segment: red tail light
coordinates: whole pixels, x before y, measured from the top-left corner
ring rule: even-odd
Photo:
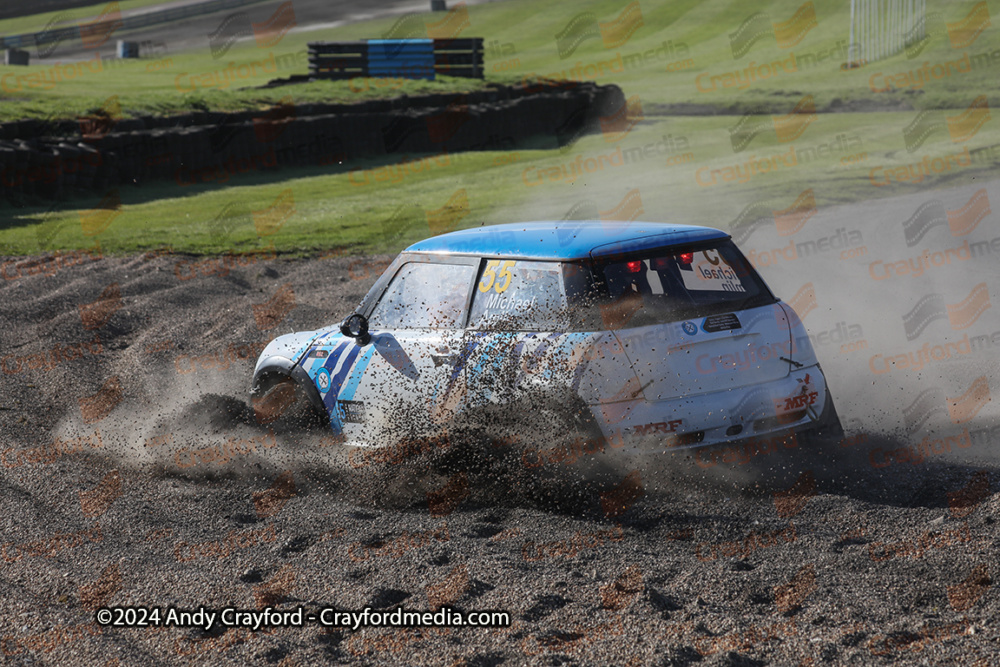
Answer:
[[[693,262],[693,258],[694,254],[692,253],[683,253],[679,255],[679,260],[682,264],[689,265]]]
[[[626,263],[627,271],[630,273],[637,273],[641,271],[644,263],[640,260],[635,261],[630,261]]]

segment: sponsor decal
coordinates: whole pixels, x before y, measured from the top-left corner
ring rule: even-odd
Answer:
[[[326,368],[320,368],[316,377],[316,385],[322,395],[328,392],[332,383],[330,373]]]
[[[345,423],[364,423],[365,419],[365,403],[361,401],[352,401],[344,400],[338,402],[338,407],[340,411],[341,421]],[[329,376],[327,373],[327,382],[329,387]]]
[[[674,433],[683,423],[682,419],[651,423],[630,427],[634,435],[638,436],[662,433]]]
[[[702,330],[708,333],[723,331],[733,330],[742,328],[739,318],[733,313],[709,316],[705,319],[702,325]]]

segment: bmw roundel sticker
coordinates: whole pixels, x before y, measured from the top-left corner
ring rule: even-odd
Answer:
[[[318,372],[316,378],[316,383],[318,388],[321,393],[325,393],[329,391],[331,384],[331,379],[329,371],[325,368],[321,368]]]
[[[681,325],[684,332],[690,336],[694,336],[698,332],[698,328],[696,324],[690,321],[686,321]]]

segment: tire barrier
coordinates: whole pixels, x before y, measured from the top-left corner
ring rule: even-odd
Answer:
[[[598,117],[610,115],[626,102],[618,86],[568,82],[509,87],[501,86],[462,95],[438,94],[345,104],[279,105],[265,112],[195,112],[176,116],[127,119],[95,118],[56,122],[34,119],[0,124],[0,191],[4,200],[18,207],[36,200],[60,200],[76,195],[103,194],[115,186],[170,180],[181,186],[206,183],[223,184],[236,174],[292,167],[328,165],[341,171],[350,161],[394,155],[437,154],[479,150],[512,150],[529,146],[555,148],[598,126]]]

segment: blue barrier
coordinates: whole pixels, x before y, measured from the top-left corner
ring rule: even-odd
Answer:
[[[368,40],[368,76],[380,77],[435,80],[435,70],[434,41],[429,39],[380,40]]]

